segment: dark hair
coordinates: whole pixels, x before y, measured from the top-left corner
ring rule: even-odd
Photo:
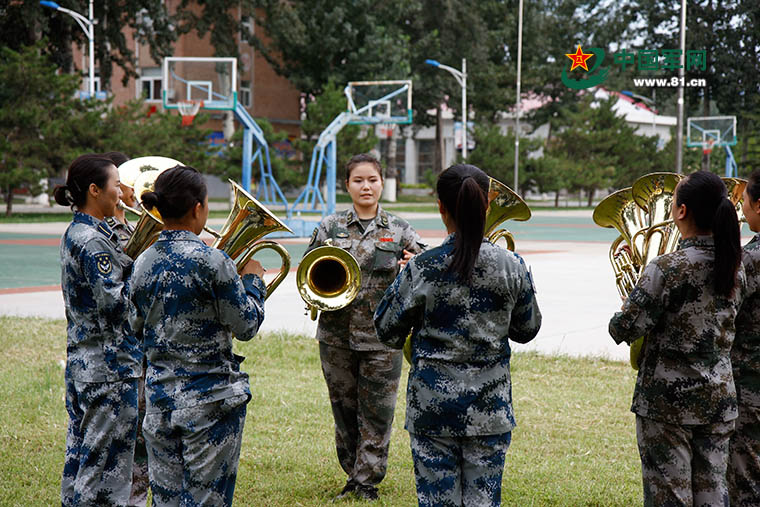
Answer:
[[[382,180],[382,169],[380,164],[378,160],[373,156],[368,153],[354,155],[347,163],[346,166],[346,172],[345,181],[349,181],[352,170],[357,166],[362,163],[368,163],[374,166]]]
[[[447,169],[440,174],[437,183],[437,194],[446,211],[453,217],[456,228],[455,244],[453,251],[453,259],[449,269],[458,273],[463,281],[470,281],[473,268],[478,256],[483,238],[488,201],[487,197],[490,179],[483,171],[473,165],[457,164]]]
[[[96,154],[85,154],[74,160],[69,167],[65,185],[59,185],[54,188],[54,200],[60,205],[80,208],[86,204],[89,187],[93,183],[100,189],[105,187],[109,177],[108,167],[113,166],[113,162],[109,159]]]
[[[712,231],[715,245],[715,260],[713,269],[714,287],[718,294],[728,296],[732,295],[736,284],[736,275],[741,259],[740,231],[735,206],[727,197],[727,189],[721,178],[709,171],[698,171],[691,174],[679,183],[676,193],[676,206],[684,204],[693,217],[697,229]]]
[[[754,201],[760,199],[760,169],[756,169],[749,175],[748,182],[746,188],[748,194],[752,199]]]
[[[198,202],[203,204],[207,194],[207,190],[204,178],[196,169],[188,166],[177,166],[163,172],[156,178],[153,192],[146,192],[142,194],[141,200],[143,205],[148,209],[156,207],[163,218],[168,219],[179,219],[185,216],[190,209]]]
[[[101,157],[110,159],[117,168],[125,162],[129,161],[129,157],[123,153],[116,151],[107,152],[100,155]]]

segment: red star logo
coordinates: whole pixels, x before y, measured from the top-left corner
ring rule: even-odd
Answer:
[[[587,71],[589,70],[587,65],[586,60],[594,54],[589,54],[583,53],[582,49],[580,44],[579,44],[575,53],[573,54],[566,54],[567,57],[571,59],[573,63],[571,67],[571,71],[578,67],[580,67]]]

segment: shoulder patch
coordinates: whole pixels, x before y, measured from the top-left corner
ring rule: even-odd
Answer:
[[[112,268],[111,254],[107,252],[102,252],[94,255],[96,262],[97,268],[100,273],[104,275],[108,275],[112,272]]]
[[[318,232],[318,228],[316,227],[315,227],[312,232],[309,244],[309,246],[311,246],[315,244]]]

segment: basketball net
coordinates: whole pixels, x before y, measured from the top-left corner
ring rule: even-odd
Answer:
[[[197,114],[200,109],[203,105],[203,101],[188,100],[186,101],[180,101],[176,104],[179,112],[182,117],[182,126],[188,126],[192,124],[194,118]]]
[[[703,155],[710,155],[715,141],[713,140],[708,140],[703,146]]]

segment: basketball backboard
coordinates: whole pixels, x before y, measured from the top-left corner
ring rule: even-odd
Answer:
[[[166,57],[163,63],[163,106],[168,109],[178,109],[180,102],[192,101],[197,102],[202,101],[202,108],[210,110],[234,110],[237,103],[237,58],[187,57]]]
[[[736,116],[716,116],[714,117],[692,117],[687,119],[687,146],[692,147],[700,147],[704,149],[709,149],[720,146],[732,146],[737,143],[736,132]]]
[[[345,90],[348,101],[348,109],[356,118],[350,123],[379,123],[410,124],[412,120],[412,80],[393,80],[391,81],[371,81],[349,82]]]

